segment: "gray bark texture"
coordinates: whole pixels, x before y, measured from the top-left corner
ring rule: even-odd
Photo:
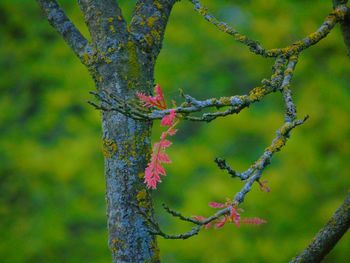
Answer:
[[[350,58],[350,13],[348,13],[340,24],[343,37],[345,45],[347,49],[348,55]],[[348,3],[348,0],[333,0],[333,7],[335,8],[339,5]]]
[[[333,248],[350,227],[350,192],[349,192],[341,206],[338,208],[332,217],[327,223],[319,232],[316,236],[312,241],[308,247],[292,260],[289,262],[294,263],[303,263],[301,262],[314,263],[321,262],[322,260]]]
[[[78,4],[83,14],[91,36],[92,44],[88,42],[74,25],[67,17],[56,1],[52,0],[37,0],[38,4],[42,8],[50,23],[63,37],[67,43],[88,69],[95,82],[98,93],[103,97],[115,96],[127,100],[134,99],[136,92],[152,93],[154,85],[154,66],[156,58],[160,51],[166,24],[175,0],[160,0],[156,1],[144,0],[137,1],[131,24],[128,26],[123,17],[117,1],[113,0],[79,0]],[[151,150],[150,136],[151,132],[151,121],[138,121],[116,112],[102,112],[103,152],[105,160],[106,195],[109,238],[109,246],[112,253],[113,262],[159,262],[159,252],[155,236],[149,233],[149,226],[143,215],[153,218],[153,208],[150,193],[143,182],[144,171],[149,159]]]

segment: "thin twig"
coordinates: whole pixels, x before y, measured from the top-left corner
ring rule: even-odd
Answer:
[[[286,47],[282,48],[270,49],[265,49],[258,41],[250,39],[245,35],[240,33],[232,27],[228,25],[224,22],[220,21],[213,15],[208,11],[208,8],[202,5],[199,0],[188,0],[194,5],[194,9],[210,23],[217,27],[221,31],[226,33],[230,35],[237,41],[249,47],[250,51],[258,55],[266,57],[277,57],[281,55],[290,56],[298,53],[317,43],[324,38],[325,38],[338,22],[342,21],[349,10],[347,6],[343,4],[341,5],[337,5],[333,11],[326,17],[322,25],[314,32],[310,34],[304,38],[291,44]]]

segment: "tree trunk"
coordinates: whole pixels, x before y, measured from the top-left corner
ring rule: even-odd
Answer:
[[[51,25],[57,30],[81,61],[88,69],[95,82],[99,95],[110,101],[110,94],[127,101],[135,98],[136,91],[148,93],[152,91],[154,84],[154,64],[161,49],[161,45],[169,16],[173,6],[177,0],[137,0],[131,22],[128,27],[116,0],[78,0],[78,4],[84,16],[91,38],[91,43],[86,39],[66,15],[56,0],[36,0],[39,4]],[[150,193],[143,182],[144,171],[151,153],[150,139],[151,131],[151,122],[141,121],[136,121],[116,112],[102,112],[103,144],[103,151],[105,160],[106,193],[109,239],[109,246],[112,252],[113,262],[159,262],[159,252],[155,236],[149,233],[150,227],[140,212],[149,218],[153,218],[153,207]]]
[[[147,222],[139,212],[139,209],[153,218],[153,207],[150,195],[143,182],[144,172],[151,150],[150,146],[151,122],[137,121],[115,112],[102,112],[103,150],[105,160],[106,193],[109,239],[109,246],[112,252],[113,262],[159,262],[159,253],[155,236],[150,234]],[[105,94],[112,94],[126,100],[133,99],[136,91],[142,91],[149,92],[153,87],[153,63],[140,51],[131,39],[119,45],[118,53],[113,52],[113,56],[118,56],[118,60],[112,60],[107,63],[101,63],[94,72],[96,85],[99,92]]]

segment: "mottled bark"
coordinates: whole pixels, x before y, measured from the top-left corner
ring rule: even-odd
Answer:
[[[148,232],[148,226],[135,204],[150,216],[154,215],[150,196],[143,182],[144,171],[148,158],[147,154],[150,150],[150,133],[151,123],[133,120],[115,112],[104,112],[102,120],[105,163],[106,191],[109,243],[113,257],[113,262],[158,262],[158,250],[155,237]],[[121,63],[112,63],[107,66],[102,64],[97,69],[101,82],[97,83],[98,90],[107,93],[117,95],[126,99],[134,97],[135,90],[150,90],[153,85],[153,65],[146,63],[142,65],[138,62],[134,65],[129,63],[138,52],[133,42],[129,40],[121,49],[119,56]]]
[[[348,12],[345,16],[343,21],[340,24],[343,37],[345,45],[347,49],[348,55],[350,58],[350,12]],[[347,4],[348,2],[348,0],[333,0],[333,4],[334,8],[342,4]]]
[[[84,15],[85,20],[87,25],[93,42],[99,47],[99,45],[113,45],[116,40],[122,38],[126,35],[125,34],[127,25],[123,18],[122,13],[118,5],[116,0],[78,0],[79,6]]]
[[[167,25],[169,16],[173,6],[178,0],[138,0],[136,4],[132,19],[130,26],[131,33],[136,40],[140,43],[140,46],[145,53],[149,54],[151,60],[154,61],[160,52],[166,26]]]
[[[92,0],[79,0],[78,3],[86,21],[92,40],[91,44],[84,38],[66,16],[55,0],[37,0],[49,21],[64,38],[73,50],[87,67],[95,82],[98,93],[102,96],[114,95],[127,100],[135,98],[136,91],[151,93],[154,85],[154,68],[155,60],[161,48],[161,44],[170,11],[175,1],[141,1],[137,2],[132,26],[128,27],[123,17],[117,1],[111,0],[102,1]],[[106,195],[109,239],[109,246],[112,252],[113,262],[159,262],[159,253],[155,236],[149,233],[149,226],[141,212],[149,217],[153,218],[153,207],[150,193],[143,182],[144,172],[151,150],[150,138],[151,130],[151,121],[137,121],[117,112],[102,112],[103,152],[105,160]],[[145,19],[145,23],[135,24],[139,19]]]
[[[74,52],[80,59],[84,64],[84,54],[91,52],[92,47],[90,46],[88,42],[80,32],[69,19],[65,14],[56,1],[48,0],[36,0],[46,16],[50,24],[61,34],[64,39]]]
[[[148,224],[140,213],[139,209],[149,216],[153,218],[153,208],[150,194],[143,183],[144,171],[148,161],[150,149],[151,122],[137,121],[115,112],[103,112],[102,117],[104,155],[105,159],[106,194],[109,238],[109,246],[112,252],[113,262],[159,262],[159,253],[155,236],[149,233]],[[88,58],[91,62],[89,66],[90,71],[94,78],[99,93],[103,96],[115,95],[127,101],[134,98],[137,91],[150,93],[154,85],[153,73],[154,69],[154,62],[147,53],[142,50],[139,41],[131,34],[123,18],[116,1],[78,1],[83,12],[90,31],[95,49],[94,55]]]
[[[320,262],[333,248],[350,227],[350,192],[349,192],[341,206],[338,208],[332,217],[328,222],[319,232],[313,240],[309,246],[290,262],[293,263],[299,263],[303,262],[314,263]]]

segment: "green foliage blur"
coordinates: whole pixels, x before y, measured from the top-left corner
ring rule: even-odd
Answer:
[[[0,8],[0,263],[34,262],[110,262],[107,240],[104,191],[103,160],[101,152],[100,114],[85,102],[91,98],[88,92],[95,88],[86,70],[57,33],[51,28],[34,1],[1,0]],[[176,241],[159,239],[162,262],[180,262],[286,262],[307,245],[318,230],[329,218],[349,190],[350,126],[349,122],[350,104],[350,64],[338,27],[326,39],[302,54],[293,82],[293,89],[300,118],[309,113],[310,119],[304,125],[295,129],[285,148],[275,158],[262,177],[270,182],[271,193],[264,193],[255,185],[242,207],[245,211],[241,216],[265,218],[269,223],[262,226],[243,226],[238,229],[233,225],[227,225],[221,230],[210,229],[191,239]],[[169,153],[174,163],[167,167],[168,175],[154,193],[158,217],[164,229],[171,234],[188,230],[191,226],[177,220],[164,213],[160,207],[163,202],[187,215],[208,215],[214,211],[206,205],[210,201],[222,201],[231,196],[243,185],[218,169],[213,161],[215,157],[225,158],[237,170],[242,171],[249,167],[271,141],[276,130],[283,122],[283,107],[281,95],[276,93],[236,115],[207,124],[182,122]],[[183,0],[174,7],[156,69],[156,81],[161,84],[169,101],[173,99],[180,102],[178,88],[199,99],[246,93],[270,75],[273,60],[258,57],[226,35],[204,21],[187,1]],[[332,8],[331,1],[262,0],[216,1],[202,0],[217,16],[270,48],[284,46],[315,30]],[[348,262],[350,255],[350,236],[348,232],[324,262]],[[87,30],[75,1],[60,1],[68,14],[86,36]],[[135,1],[120,0],[125,16],[129,19]],[[155,121],[154,140],[159,138],[161,130]]]

